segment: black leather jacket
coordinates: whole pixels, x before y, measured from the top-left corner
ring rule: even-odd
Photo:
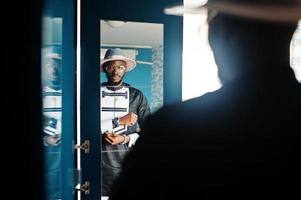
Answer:
[[[101,152],[102,158],[102,196],[108,196],[111,186],[113,182],[119,174],[120,172],[123,159],[130,149],[127,144],[112,145],[108,143],[104,140],[102,140],[102,154]],[[126,132],[122,133],[128,135],[133,133],[137,133],[137,128],[142,128],[144,120],[150,115],[150,108],[146,98],[143,93],[139,90],[130,86],[129,84],[125,83],[120,87],[111,87],[106,83],[104,83],[100,86],[106,87],[110,90],[116,91],[124,87],[129,87],[129,97],[130,95],[129,104],[129,112],[133,112],[133,113],[137,114],[138,118],[136,124],[128,127]]]

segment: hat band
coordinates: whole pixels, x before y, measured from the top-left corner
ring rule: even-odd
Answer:
[[[125,60],[126,59],[127,61],[127,58],[123,56],[119,55],[111,55],[113,56],[109,56],[104,59],[118,59]]]

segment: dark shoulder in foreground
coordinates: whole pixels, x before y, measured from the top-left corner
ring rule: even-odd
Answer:
[[[132,93],[143,94],[142,91],[135,87],[127,83],[123,83],[124,86],[129,88],[130,92]]]

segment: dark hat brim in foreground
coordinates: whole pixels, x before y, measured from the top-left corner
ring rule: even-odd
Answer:
[[[296,0],[292,2],[286,4],[264,3],[260,3],[259,4],[257,0],[254,4],[252,1],[241,3],[239,1],[223,0],[215,0],[213,1],[209,1],[204,4],[196,6],[190,6],[178,5],[174,6],[164,9],[164,13],[170,15],[176,15],[181,16],[184,14],[199,14],[206,13],[208,9],[216,10],[220,12],[237,16],[248,18],[261,20],[275,22],[292,23],[296,23],[301,17],[301,0]]]

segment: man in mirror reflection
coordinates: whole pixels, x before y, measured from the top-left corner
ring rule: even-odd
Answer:
[[[222,88],[199,97],[187,101],[164,107],[150,117],[146,122],[139,141],[124,160],[123,170],[112,190],[110,200],[133,199],[173,199],[175,194],[179,199],[192,199],[196,197],[208,199],[212,199],[214,194],[238,195],[244,192],[248,195],[255,192],[261,196],[277,197],[279,192],[285,192],[287,197],[300,191],[299,185],[300,179],[300,141],[301,88],[290,65],[290,43],[298,22],[301,17],[301,0],[278,1],[266,0],[259,1],[247,0],[240,1],[236,0],[209,0],[201,9],[208,8],[209,41],[218,69],[219,77],[223,84]],[[197,12],[189,7],[187,11]]]
[[[105,197],[109,195],[110,189],[113,182],[119,174],[121,169],[121,165],[124,157],[136,142],[139,136],[139,133],[144,121],[150,114],[150,108],[146,97],[141,91],[131,86],[123,81],[126,73],[134,69],[136,65],[135,61],[125,56],[123,51],[118,48],[106,50],[104,58],[101,62],[101,71],[105,73],[107,80],[108,81],[101,84],[101,120],[102,142],[102,196]]]
[[[54,200],[61,199],[61,131],[61,117],[62,107],[61,100],[62,94],[61,85],[62,59],[60,54],[55,49],[49,48],[45,48],[43,52],[43,59],[42,61],[43,67],[42,71],[43,75],[43,131],[43,140],[45,157],[45,187],[46,189],[45,194],[47,200]]]

